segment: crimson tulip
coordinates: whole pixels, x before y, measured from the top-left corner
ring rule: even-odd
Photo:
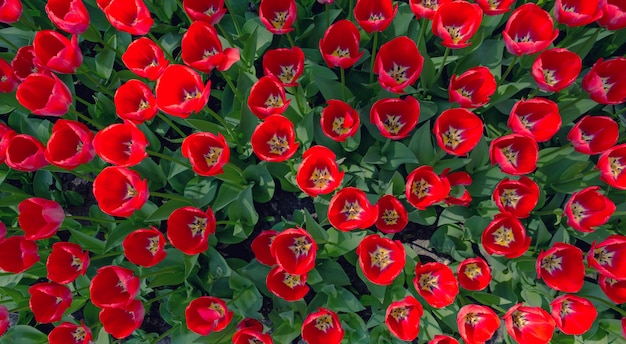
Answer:
[[[597,154],[601,153],[615,145],[619,137],[619,131],[617,123],[611,117],[605,116],[590,116],[586,115],[576,123],[567,136],[576,151],[585,154]]]
[[[480,66],[471,68],[462,74],[458,76],[455,73],[451,78],[448,89],[449,101],[457,103],[464,108],[476,108],[485,105],[489,102],[489,97],[495,93],[497,84],[494,77],[488,68],[483,66]]]
[[[117,266],[108,265],[98,269],[95,276],[91,280],[89,289],[90,293],[91,301],[95,306],[101,308],[124,307],[128,306],[139,293],[140,286],[140,282],[139,278],[135,276],[132,270]]]
[[[275,295],[289,302],[291,302],[303,299],[309,291],[310,287],[306,284],[307,278],[307,274],[299,274],[301,275],[290,274],[277,265],[271,269],[266,278],[266,285],[269,291]]]
[[[442,263],[437,262],[433,262],[422,264],[418,262],[415,271],[415,277],[413,281],[414,286],[417,291],[426,301],[431,307],[438,308],[442,308],[451,305],[459,292],[459,287],[458,282],[450,268]]]
[[[424,18],[431,21],[434,17],[436,12],[440,6],[444,4],[453,1],[451,0],[410,0],[409,3],[411,9],[417,19]]]
[[[23,134],[19,134],[10,138],[7,144],[6,153],[6,158],[5,163],[13,169],[25,172],[32,172],[48,165],[46,158],[45,160],[44,146],[35,138],[29,135]]]
[[[598,313],[595,306],[588,299],[574,295],[567,294],[559,296],[550,303],[551,310],[551,314],[556,323],[557,327],[564,333],[570,335],[581,335],[587,332],[592,326],[596,318]]]
[[[449,154],[459,156],[468,154],[479,142],[482,137],[484,125],[481,119],[469,110],[461,108],[454,108],[443,111],[436,119],[433,129],[433,133],[437,140],[438,144],[443,150]]]
[[[154,22],[152,18],[149,10],[143,0],[111,0],[106,7],[102,9],[107,19],[114,28],[120,31],[126,32],[132,35],[144,35],[148,33]]]
[[[592,186],[573,193],[565,207],[564,212],[568,219],[567,224],[578,231],[585,232],[593,232],[596,227],[604,225],[610,218],[616,209],[615,204],[607,197],[598,192],[600,186]]]
[[[144,205],[149,195],[147,180],[142,180],[140,174],[125,167],[114,166],[110,166],[103,169],[96,177],[93,183],[93,193],[100,208],[103,212],[111,216],[130,217],[133,213]]]
[[[185,64],[205,73],[209,73],[215,68],[220,71],[224,71],[228,69],[241,58],[237,48],[229,48],[223,49],[216,30],[213,26],[202,21],[195,21],[189,27],[183,36],[181,43],[182,59]]]
[[[279,79],[271,75],[267,75],[260,78],[251,88],[247,103],[250,110],[257,117],[262,120],[271,115],[279,115],[285,112],[289,105],[291,100],[287,100],[286,97],[284,87]]]
[[[81,319],[80,325],[68,322],[65,322],[57,326],[48,334],[48,338],[49,344],[87,344],[91,343],[92,333],[89,327],[84,324]]]
[[[41,66],[34,54],[34,50],[32,44],[27,46],[23,46],[18,49],[15,56],[11,62],[11,66],[14,74],[19,80],[23,81],[28,75],[33,74],[41,73],[45,74],[49,74],[45,66]]]
[[[508,178],[501,180],[495,187],[492,197],[496,205],[501,212],[507,212],[518,218],[527,218],[538,202],[540,191],[536,182],[526,176],[522,176],[519,180],[511,180]]]
[[[295,142],[296,137],[294,125],[289,119],[281,115],[269,115],[263,122],[259,123],[253,132],[250,140],[253,151],[259,159],[271,162],[279,162],[284,161],[293,156],[299,147],[299,143]]]
[[[260,344],[273,344],[273,340],[269,334],[265,334],[260,331],[248,328],[236,331],[232,338],[232,344],[247,344],[251,343]]]
[[[225,139],[220,132],[216,135],[208,132],[198,132],[188,136],[183,140],[182,147],[182,155],[190,160],[192,166],[192,170],[197,174],[203,176],[213,176],[223,173],[223,166],[228,163],[230,156],[230,150]]]
[[[498,164],[502,172],[514,175],[521,175],[529,173],[536,169],[538,157],[538,146],[536,140],[528,136],[520,134],[510,134],[498,138],[490,142],[490,159],[492,165]]]
[[[188,305],[185,310],[186,325],[189,330],[195,333],[205,336],[213,332],[219,332],[226,328],[230,322],[233,316],[233,312],[228,310],[226,303],[219,298],[210,296],[202,296],[191,301]]]
[[[477,0],[477,3],[481,8],[486,15],[493,16],[503,14],[509,11],[511,6],[514,4],[515,0]]]
[[[2,305],[0,305],[0,336],[1,336],[6,332],[10,325],[10,318],[8,310],[6,306]]]
[[[545,251],[541,251],[536,262],[536,270],[538,278],[541,279],[551,288],[558,291],[574,293],[579,291],[583,286],[585,274],[585,269],[583,259],[583,252],[577,247],[567,243],[557,242],[552,245],[552,247]]]
[[[106,333],[110,334],[117,339],[122,339],[129,336],[137,329],[141,326],[145,315],[145,308],[140,300],[131,300],[127,306],[108,307],[101,310],[99,314],[99,320],[102,324]]]
[[[64,211],[60,204],[55,201],[42,198],[32,197],[21,201],[18,205],[18,221],[20,228],[24,231],[26,240],[39,240],[49,238],[55,235],[57,231],[60,227],[65,217]]]
[[[602,57],[596,61],[589,72],[583,77],[582,84],[582,88],[590,95],[591,99],[601,104],[619,104],[626,101],[626,58],[623,57],[614,58],[605,61]]]
[[[0,163],[4,163],[6,159],[7,149],[11,138],[18,134],[3,122],[0,120]]]
[[[64,242],[57,242],[52,245],[52,249],[47,259],[46,264],[47,278],[52,281],[61,284],[67,284],[72,282],[80,275],[84,275],[90,263],[89,251],[84,251],[80,245],[74,243]]]
[[[307,273],[313,269],[315,265],[316,253],[318,247],[316,242],[308,232],[301,228],[291,228],[283,231],[276,235],[270,246],[271,253],[275,258],[278,265],[288,273],[294,275],[302,275]]]
[[[322,56],[329,68],[338,67],[344,69],[352,66],[363,56],[363,52],[359,52],[360,33],[356,25],[347,19],[343,19],[338,21],[330,26],[325,32],[323,37],[319,43],[319,48]]]
[[[618,30],[626,28],[626,3],[622,0],[606,0],[603,5],[603,16],[599,19],[597,21],[598,24],[610,30]]]
[[[142,37],[131,42],[121,57],[124,64],[127,68],[137,75],[152,80],[157,80],[169,64],[169,62],[165,57],[163,50],[154,42],[150,38]]]
[[[398,5],[393,6],[392,0],[357,0],[354,10],[354,17],[358,24],[368,33],[378,32],[382,32],[390,25],[396,14],[398,9]]]
[[[173,246],[188,255],[193,255],[201,253],[208,249],[208,245],[209,235],[214,234],[216,229],[216,219],[212,210],[209,206],[206,211],[190,206],[175,209],[168,218],[167,223],[167,237]]]
[[[261,21],[270,32],[274,34],[280,34],[278,35],[286,34],[294,30],[292,26],[296,19],[297,15],[297,8],[295,0],[261,0],[259,7],[259,17]]]
[[[579,55],[564,48],[552,48],[544,51],[537,56],[531,68],[531,73],[534,79],[541,90],[551,92],[557,92],[571,85],[577,78],[582,68],[582,61]]]
[[[263,57],[262,65],[265,75],[272,75],[281,81],[284,87],[293,87],[298,85],[297,79],[301,76],[304,71],[304,62],[305,58],[304,53],[299,47],[295,46],[291,48],[279,48],[266,51]]]
[[[587,254],[587,260],[588,266],[592,267],[601,274],[617,280],[626,280],[626,236],[615,234],[613,234],[600,243],[593,242],[589,251]]]
[[[359,265],[365,276],[371,282],[378,285],[390,285],[400,274],[403,270],[406,262],[406,256],[403,244],[398,240],[393,241],[388,238],[382,237],[377,234],[371,234],[362,239],[356,250],[358,258]]]
[[[525,229],[521,222],[514,216],[508,213],[501,213],[494,216],[494,218],[484,230],[481,239],[481,243],[486,252],[491,255],[502,255],[510,259],[519,257],[527,251],[531,243],[531,239],[527,234]]]
[[[154,118],[158,111],[156,104],[156,99],[149,86],[140,80],[132,79],[122,85],[115,91],[114,100],[117,116],[124,120],[127,120],[136,124],[141,124]]]
[[[432,29],[433,35],[440,37],[442,40],[441,44],[447,48],[456,49],[464,48],[470,45],[469,39],[471,39],[479,28],[482,21],[482,9],[477,4],[473,4],[466,1],[454,1],[441,4],[436,12],[432,22]]]
[[[603,14],[603,8],[605,0],[556,0],[553,13],[555,18],[559,23],[567,25],[569,27],[583,26],[591,23],[599,19]]]
[[[72,101],[72,95],[69,89],[56,75],[34,74],[29,74],[18,87],[16,93],[16,98],[20,104],[29,110],[34,114],[42,116],[49,116],[60,117],[67,113]]]
[[[523,134],[532,137],[538,142],[545,142],[550,140],[559,130],[562,122],[557,103],[545,98],[537,97],[526,100],[521,100],[515,103],[510,113],[507,125],[512,129],[514,133]]]
[[[381,135],[389,139],[398,140],[407,137],[417,124],[420,113],[420,105],[416,98],[412,96],[408,96],[404,99],[396,98],[386,98],[376,101],[372,106],[370,112],[370,122],[375,125],[379,130]]]
[[[354,187],[347,187],[342,189],[332,197],[328,206],[328,219],[331,225],[337,229],[343,231],[348,231],[356,229],[365,229],[370,227],[377,221],[378,210],[376,205],[372,205],[368,200],[364,191]]]
[[[432,337],[434,338],[427,343],[430,344],[459,344],[458,340],[449,336],[445,335],[439,335],[439,334]]]
[[[0,23],[9,24],[16,22],[20,19],[23,9],[21,0],[3,0],[0,4]]]
[[[410,295],[401,300],[392,302],[387,308],[385,316],[385,323],[390,332],[401,340],[408,341],[412,341],[416,339],[419,333],[420,323],[420,319],[423,314],[423,308],[417,299]]]
[[[6,272],[17,274],[21,273],[27,270],[39,261],[40,257],[38,253],[38,245],[33,241],[28,240],[21,236],[12,236],[0,241],[0,269]]]
[[[344,336],[344,330],[336,313],[330,310],[321,307],[315,312],[308,314],[303,323],[301,332],[302,338],[307,344],[339,344],[342,340]]]
[[[55,26],[62,30],[71,34],[81,34],[85,32],[89,26],[90,18],[88,11],[82,0],[51,0],[46,3],[45,9],[48,17]]]
[[[376,204],[378,211],[378,216],[375,225],[381,231],[386,234],[396,233],[402,231],[408,223],[408,213],[401,202],[393,195],[385,195],[380,198]]]
[[[144,267],[151,267],[156,265],[166,257],[166,253],[164,249],[165,242],[165,238],[161,232],[153,226],[149,229],[138,229],[127,235],[122,244],[124,250],[124,254],[129,261],[136,265]]]
[[[539,307],[529,306],[525,306],[521,303],[519,303],[509,309],[506,313],[504,317],[506,327],[509,334],[516,342],[521,343],[546,344],[551,341],[556,325],[554,320],[549,313]]]
[[[302,157],[302,161],[298,168],[296,176],[296,181],[300,189],[308,195],[314,197],[321,194],[327,194],[332,192],[340,185],[344,175],[344,171],[339,171],[337,164],[335,154],[329,149],[323,146],[318,145],[310,148],[303,153]]]
[[[4,60],[0,58],[0,93],[10,93],[14,91],[19,84],[19,80],[14,73],[12,66]]]
[[[78,45],[78,39],[76,34],[72,34],[71,40],[56,31],[50,30],[41,30],[36,32],[33,42],[34,53],[39,63],[52,71],[59,73],[73,74],[82,63],[83,57],[80,49]]]
[[[66,310],[70,307],[73,298],[72,293],[67,286],[50,282],[43,282],[32,285],[28,288],[28,292],[30,295],[29,306],[37,322],[44,323],[48,323],[60,321]]]
[[[251,318],[244,318],[244,319],[240,321],[237,325],[236,329],[237,331],[245,329],[251,329],[258,332],[264,332],[264,327],[262,323],[259,320]]]
[[[400,94],[404,92],[404,88],[414,83],[419,76],[422,70],[424,59],[420,53],[415,42],[406,36],[399,36],[382,45],[376,57],[373,70],[378,76],[378,81],[383,88],[391,92]]]
[[[472,184],[472,178],[470,174],[466,172],[460,171],[456,171],[449,174],[450,168],[445,168],[441,175],[441,178],[445,178],[447,179],[451,189],[448,195],[443,201],[448,205],[456,205],[467,206],[472,202],[472,198],[469,192],[465,187]]]
[[[617,280],[600,274],[598,280],[598,284],[607,297],[616,304],[626,303],[626,280]]]
[[[408,175],[406,184],[405,193],[407,201],[419,210],[425,210],[427,207],[442,201],[447,197],[450,191],[450,186],[448,178],[443,178],[436,174],[432,166],[425,165],[417,168]]]
[[[486,306],[473,304],[469,304],[462,307],[459,311],[456,319],[461,337],[466,344],[482,344],[491,339],[500,326],[500,320],[496,313],[490,308]]]
[[[129,121],[123,123],[115,123],[99,131],[95,136],[93,140],[93,145],[98,156],[107,162],[120,167],[130,167],[139,164],[143,159],[147,157],[146,147],[150,144],[144,134],[136,125]]]
[[[534,3],[526,3],[515,9],[509,18],[502,34],[506,48],[511,54],[519,56],[524,55],[532,55],[548,47],[558,36],[559,30],[554,28],[554,23],[552,18],[549,13]]]
[[[47,161],[58,167],[70,170],[89,162],[95,157],[96,152],[92,143],[94,135],[87,126],[77,121],[60,119],[57,120],[52,128],[52,133],[48,141],[44,152]]]
[[[224,7],[224,0],[212,0],[208,1],[202,0],[183,0],[182,5],[185,12],[190,18],[193,21],[202,21],[212,25],[217,25],[222,18],[228,10]]]
[[[467,258],[460,263],[457,268],[457,277],[461,287],[468,290],[479,291],[487,288],[492,279],[490,267],[485,260],[479,257]]]
[[[256,258],[260,263],[268,266],[272,266],[276,265],[276,260],[271,253],[270,248],[273,241],[278,232],[274,230],[262,230],[253,240],[250,246]]]
[[[360,124],[360,118],[358,112],[348,104],[340,100],[331,99],[327,101],[328,106],[322,110],[320,121],[322,132],[328,137],[338,142],[342,142],[356,134]]]
[[[201,76],[192,69],[186,66],[180,65],[170,65],[165,70],[162,75],[158,78],[155,89],[157,105],[161,111],[176,117],[186,118],[193,112],[199,112],[207,104],[210,93],[210,81],[203,85]]]
[[[611,186],[621,190],[626,189],[626,173],[623,173],[626,166],[622,161],[626,162],[626,144],[620,144],[608,149],[601,154],[596,166],[600,171],[600,179]]]

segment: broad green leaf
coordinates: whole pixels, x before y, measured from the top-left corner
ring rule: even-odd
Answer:
[[[410,141],[409,146],[411,150],[415,155],[419,163],[423,165],[430,165],[435,158],[435,154],[430,131],[430,126],[429,122],[426,122],[414,133]]]
[[[26,344],[41,344],[48,343],[48,339],[47,335],[31,326],[23,325],[17,325],[8,329],[8,330],[0,339],[0,344],[11,344],[15,343]]]
[[[68,228],[71,234],[71,240],[79,244],[84,249],[92,252],[96,254],[102,254],[105,247],[105,243],[94,236],[71,228]]]
[[[177,200],[169,200],[158,208],[158,209],[148,216],[145,220],[145,222],[155,222],[159,223],[162,221],[167,219],[171,214],[174,210],[182,207],[191,205],[189,203]]]
[[[96,74],[106,80],[110,78],[115,60],[116,54],[117,42],[116,36],[112,36],[107,40],[108,47],[96,54],[95,58]]]
[[[275,183],[265,164],[258,164],[256,165],[250,165],[245,169],[243,173],[246,180],[255,182],[252,188],[252,193],[255,201],[261,203],[269,202],[273,197],[275,189]]]

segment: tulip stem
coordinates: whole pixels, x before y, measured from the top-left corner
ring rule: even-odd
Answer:
[[[155,151],[147,150],[146,151],[149,155],[157,157],[161,159],[167,160],[171,162],[175,163],[188,168],[190,167],[190,165],[184,162],[178,160],[172,157]]]
[[[106,223],[117,224],[120,222],[119,221],[104,219],[100,219],[87,216],[71,215],[66,215],[65,217],[66,219],[81,220],[93,222],[99,222]]]
[[[326,27],[328,28],[330,25],[330,15],[329,4],[327,4],[325,5],[325,9]]]
[[[180,324],[178,324],[171,327],[171,328],[164,332],[152,341],[151,344],[156,344],[160,342],[163,339],[170,335],[174,332],[180,328]]]
[[[345,88],[345,69],[340,67],[340,74],[341,82],[342,98],[345,102],[346,101]]]
[[[68,110],[68,111],[89,124],[98,129],[98,130],[103,128],[104,126],[98,123],[87,116],[86,116],[75,109],[71,107]]]
[[[14,44],[10,41],[3,36],[5,35],[0,35],[0,40],[4,41],[6,44],[12,48],[17,51],[19,48]]]
[[[75,99],[79,102],[86,106],[91,106],[95,104],[90,103],[84,99],[80,97],[77,95],[76,94],[74,99]]]
[[[508,66],[504,73],[502,75],[498,83],[498,85],[501,85],[502,83],[511,72],[514,65],[518,62],[519,58],[519,56],[514,56],[514,57],[511,62]]]
[[[222,125],[225,129],[232,142],[232,141],[236,142],[236,137],[232,130],[230,126],[223,117],[216,113],[214,110],[207,106],[205,109],[206,109],[208,113]]]
[[[192,203],[192,201],[187,198],[178,195],[165,193],[157,192],[150,191],[150,196],[154,196],[156,197],[169,199],[173,200],[177,200],[188,203]]]
[[[348,19],[351,20],[353,16],[353,14],[354,0],[349,0],[348,15]]]
[[[239,101],[243,102],[244,101],[243,97],[239,92],[233,83],[229,75],[225,72],[220,71],[220,73],[223,78],[229,86]]]
[[[446,61],[449,55],[451,49],[447,47],[446,47],[442,60],[436,75],[434,79],[432,79],[436,82],[441,76],[445,67]]]
[[[372,84],[373,82],[373,74],[375,63],[375,59],[377,50],[378,40],[378,31],[375,31],[374,33],[371,60],[371,65],[369,79],[369,83]]]
[[[286,36],[289,42],[291,47],[293,48],[295,45],[295,43],[292,37],[291,36],[290,32],[288,32],[287,31]]]
[[[176,125],[166,116],[159,112],[157,112],[157,116],[167,124],[182,138],[184,138],[188,136]]]
[[[430,22],[425,18],[421,18],[420,21],[420,34],[418,38],[417,47],[419,51],[421,43],[423,40],[425,41],[426,30],[428,26],[428,22]]]
[[[158,45],[160,49],[164,52],[166,56],[172,63],[176,61],[175,60],[171,53],[164,48],[159,41],[152,33],[153,32],[148,32],[148,36],[154,43]]]
[[[233,21],[237,34],[238,35],[242,34],[241,33],[240,27],[235,15],[233,13],[229,5],[229,1],[227,0],[225,1],[224,2],[226,7]]]

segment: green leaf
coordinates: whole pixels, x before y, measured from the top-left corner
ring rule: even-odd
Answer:
[[[365,231],[353,232],[347,232],[339,231],[333,228],[329,228],[327,232],[329,236],[328,243],[323,247],[329,257],[335,257],[340,256],[346,253],[355,249],[367,233]]]
[[[23,325],[17,325],[10,328],[0,339],[0,344],[11,344],[15,343],[26,344],[40,344],[48,343],[48,339],[47,335],[31,326]]]
[[[430,130],[430,123],[426,122],[414,133],[409,143],[409,147],[414,154],[417,158],[418,162],[423,165],[430,165],[434,161],[435,157],[435,153],[432,141]]]
[[[169,200],[146,218],[145,222],[160,222],[167,219],[173,211],[177,209],[185,206],[189,206],[189,203],[177,200]]]
[[[70,228],[68,228],[71,234],[71,238],[79,244],[80,244],[83,249],[90,251],[96,254],[102,254],[105,247],[105,243],[93,236],[83,232],[84,231],[80,231]]]
[[[252,194],[255,201],[261,203],[269,202],[273,197],[275,189],[275,183],[265,164],[258,164],[256,165],[250,165],[245,169],[243,173],[246,180],[255,182],[252,188]]]
[[[230,205],[228,209],[228,215],[230,220],[236,221],[238,220],[245,224],[253,226],[257,223],[259,216],[255,209],[252,195],[252,191],[250,187],[249,187],[239,193],[235,203]],[[247,238],[247,234],[246,236],[241,239]]]
[[[400,142],[394,141],[389,145],[387,149],[381,152],[387,158],[388,164],[383,165],[383,168],[393,170],[397,169],[400,165],[409,163],[413,164],[417,164],[418,160],[412,150],[405,145]]]
[[[116,226],[110,231],[105,244],[105,252],[109,252],[112,248],[119,247],[128,234],[132,232],[137,229],[137,225],[129,221],[126,221]]]
[[[96,70],[96,74],[106,80],[110,78],[115,60],[116,54],[115,50],[117,46],[117,42],[115,34],[107,40],[108,47],[96,54],[95,59]]]
[[[328,233],[326,231],[312,216],[307,209],[303,209],[305,216],[305,228],[311,235],[316,242],[316,243],[321,244],[326,243],[329,237]]]
[[[194,203],[197,207],[202,208],[206,207],[214,198],[216,194],[217,190],[217,182],[213,179],[208,178],[199,176],[196,176],[188,182],[185,188],[184,193],[184,197],[194,201]]]
[[[359,301],[356,296],[343,287],[338,288],[334,288],[335,290],[326,292],[326,288],[322,288],[321,292],[326,293],[329,298],[328,303],[328,307],[333,310],[337,312],[358,312],[364,310],[365,308]],[[332,286],[331,284],[326,286]]]
[[[144,270],[144,274],[148,274],[154,277],[149,277],[148,286],[152,288],[161,286],[170,285],[174,286],[182,283],[185,279],[185,266],[184,262],[185,256],[180,250],[174,248],[170,248],[165,250],[167,254],[165,259],[155,266]]]
[[[334,260],[326,259],[316,263],[316,268],[318,272],[323,278],[323,282],[326,284],[333,284],[337,286],[343,286],[351,284],[350,279],[345,272],[341,265]]]

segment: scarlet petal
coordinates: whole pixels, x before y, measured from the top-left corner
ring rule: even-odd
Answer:
[[[207,104],[210,93],[210,80],[205,86],[202,82],[200,75],[190,68],[182,65],[169,65],[158,79],[155,89],[157,104],[160,110],[171,115],[183,118],[190,116],[194,112],[199,112]]]
[[[358,257],[359,265],[367,279],[374,284],[383,285],[390,285],[402,271],[405,265],[406,259],[404,247],[400,241],[393,241],[387,238],[383,238],[376,234],[372,234],[363,238],[356,250]]]
[[[343,231],[348,231],[356,229],[365,229],[373,225],[376,221],[378,214],[377,206],[370,204],[365,193],[360,189],[352,187],[347,187],[340,190],[330,201],[328,209],[328,218],[331,225],[337,229]]]
[[[470,45],[469,39],[471,39],[480,26],[482,19],[482,9],[476,4],[472,4],[466,1],[452,1],[440,5],[434,16],[432,23],[432,33],[442,39],[441,44],[448,48],[457,49],[463,48]]]
[[[166,257],[166,253],[164,249],[165,241],[163,234],[154,227],[147,229],[139,229],[132,232],[125,238],[122,245],[124,249],[124,253],[128,260],[137,265],[144,267],[151,267],[159,263]]]
[[[344,336],[344,329],[343,329],[336,313],[324,308],[318,308],[318,311],[309,314],[305,319],[302,326],[302,338],[309,344],[339,344]]]
[[[299,47],[295,46],[291,48],[279,48],[266,51],[264,55],[262,64],[265,75],[272,75],[281,81],[284,87],[292,87],[298,85],[297,79],[301,76],[304,71],[304,52]]]
[[[378,216],[375,224],[378,229],[387,234],[400,232],[405,228],[408,223],[408,213],[401,202],[393,195],[385,195],[380,198],[376,204],[378,209]]]
[[[52,0],[47,2],[45,9],[49,18],[58,28],[71,34],[81,34],[85,32],[89,26],[90,18],[89,14],[82,0]]]
[[[0,269],[7,272],[18,274],[27,270],[39,261],[38,247],[35,242],[28,240],[21,236],[13,236],[0,241]]]
[[[144,35],[148,33],[154,22],[148,9],[143,0],[110,0],[103,10],[106,17],[113,27],[120,31],[126,32],[132,35]]]
[[[413,84],[419,76],[422,70],[424,59],[419,52],[416,43],[406,36],[399,36],[381,46],[374,63],[374,73],[378,73],[378,80],[382,87],[390,92],[399,93],[403,93],[405,88]]]
[[[619,131],[617,123],[611,118],[606,116],[585,116],[578,121],[570,131],[567,137],[572,143],[575,150],[584,154],[597,154],[601,153],[615,145],[619,137]]]
[[[626,101],[626,58],[618,57],[606,61],[601,58],[594,64],[589,72],[583,77],[582,88],[589,93],[591,99],[601,104],[619,104]]]
[[[432,166],[423,165],[417,168],[410,173],[407,179],[405,194],[409,203],[418,209],[423,210],[427,207],[442,201],[447,197],[450,191],[450,185],[447,178],[442,178],[435,173],[434,172]]]
[[[116,109],[116,114],[122,119],[131,121],[135,124],[141,124],[154,118],[158,111],[156,104],[156,99],[151,90],[145,83],[139,80],[132,79],[119,87],[114,96],[114,101]]]
[[[287,272],[294,275],[302,275],[307,273],[315,267],[316,252],[318,247],[316,242],[308,232],[301,228],[290,228],[279,233],[274,239],[270,248],[272,254],[275,258],[278,265]]]
[[[449,154],[456,155],[465,155],[475,147],[482,137],[484,124],[480,118],[469,110],[460,108],[444,110],[436,120],[433,129],[433,133],[436,137],[439,146]]]
[[[223,173],[223,166],[229,162],[230,156],[230,150],[225,139],[220,132],[216,135],[208,132],[199,132],[190,135],[183,140],[182,147],[182,155],[190,160],[193,171],[202,176],[212,176]]]
[[[408,296],[401,300],[392,302],[387,308],[385,316],[385,323],[390,332],[401,340],[407,341],[411,341],[417,338],[420,326],[420,319],[423,314],[423,308],[419,301],[412,296]]]
[[[99,175],[95,178],[93,185],[93,193],[102,211],[112,216],[129,217],[144,205],[148,197],[148,189],[147,180],[142,180],[140,175],[136,172],[123,167],[109,166],[102,170]]]
[[[264,230],[253,240],[251,244],[251,248],[255,255],[255,258],[261,263],[268,266],[272,266],[276,265],[276,260],[269,250],[273,241],[278,232],[273,230]]]
[[[545,98],[537,97],[529,100],[520,100],[514,105],[511,111],[507,125],[516,133],[527,135],[534,138],[538,142],[544,142],[550,140],[559,130],[562,122],[557,103]]]
[[[514,175],[521,175],[529,173],[536,169],[538,157],[538,146],[536,141],[530,137],[520,134],[510,134],[498,138],[490,142],[490,158],[492,165],[497,163],[500,167],[502,172]]]
[[[423,265],[419,262],[416,267],[413,283],[415,288],[422,297],[427,301],[430,306],[437,308],[441,308],[449,305],[453,303],[459,291],[458,282],[452,271],[448,266],[438,262],[432,262]]]
[[[53,165],[70,170],[91,161],[95,156],[95,151],[92,143],[94,135],[86,125],[76,121],[60,119],[56,121],[52,129],[52,133],[46,146],[45,155],[46,159]]]
[[[277,296],[289,302],[300,300],[308,293],[310,288],[306,283],[307,278],[307,274],[297,275],[290,274],[285,271],[279,266],[275,266],[268,274],[266,281],[267,289]]]
[[[339,171],[335,155],[329,148],[322,146],[313,146],[304,152],[302,156],[303,159],[297,170],[296,181],[300,189],[307,194],[314,197],[321,194],[328,194],[335,190],[341,183],[344,175],[344,171]]]
[[[205,211],[189,206],[175,209],[168,218],[167,227],[167,237],[174,247],[188,255],[192,255],[202,253],[208,249],[208,243],[209,235],[215,233],[216,227],[215,215],[210,207]]]
[[[39,240],[49,238],[55,235],[65,217],[64,211],[60,204],[54,201],[41,198],[29,198],[19,203],[18,208],[19,213],[18,220],[20,227],[24,230],[26,239],[31,240]]]
[[[228,310],[225,302],[217,297],[203,296],[191,301],[185,310],[186,325],[189,330],[195,333],[205,336],[214,331],[218,332],[226,328],[233,316],[233,312]]]
[[[90,343],[92,338],[92,334],[90,328],[84,324],[81,319],[80,325],[68,322],[65,322],[60,325],[56,327],[49,333],[48,338],[49,344],[65,344],[69,343],[80,344],[86,344]]]
[[[398,9],[398,5],[393,6],[391,0],[358,0],[354,9],[354,17],[361,27],[368,33],[376,32],[382,32],[388,27],[395,16]]]
[[[491,255],[503,255],[508,259],[520,257],[527,251],[530,245],[531,238],[527,236],[526,230],[520,221],[512,215],[507,213],[502,213],[495,216],[488,226],[484,230],[481,238],[481,242],[485,250]]]
[[[89,253],[83,250],[81,246],[77,244],[65,242],[57,242],[52,245],[52,250],[46,262],[47,278],[54,282],[61,284],[65,284],[70,283],[76,279],[80,274],[84,275],[90,263]]]
[[[99,308],[107,308],[116,307],[125,308],[133,303],[134,299],[139,293],[140,282],[139,278],[135,276],[132,270],[116,266],[105,266],[98,269],[96,275],[92,278],[89,290],[92,303]]]
[[[207,24],[216,25],[220,21],[227,11],[224,7],[224,0],[212,0],[208,1],[200,0],[183,0],[183,9],[192,20],[197,21],[203,21],[209,23]]]
[[[420,103],[412,96],[408,96],[404,99],[394,98],[388,98],[382,99],[374,103],[370,112],[370,122],[376,125],[382,136],[396,140],[401,139],[409,135],[417,124],[420,113]]]
[[[126,307],[108,307],[101,310],[99,314],[99,319],[103,326],[105,331],[117,339],[125,338],[132,334],[132,332],[140,327],[143,321],[145,313],[145,309],[140,300],[132,300]]]
[[[295,0],[262,0],[259,6],[259,18],[265,26],[267,30],[274,34],[285,34],[294,30],[292,26],[296,19],[297,15],[297,9]]]
[[[467,258],[460,263],[457,269],[457,277],[461,286],[465,289],[476,291],[485,289],[491,281],[491,269],[485,260],[479,257]]]
[[[512,338],[519,343],[529,343],[546,344],[551,340],[556,326],[555,322],[548,312],[538,307],[526,306],[520,303],[510,308],[506,313],[504,317],[507,331]]]
[[[338,21],[333,24],[325,31],[324,36],[320,41],[319,48],[322,55],[329,68],[338,67],[345,69],[354,65],[362,56],[364,52],[359,52],[359,48],[360,34],[355,24],[348,20],[343,19]]]
[[[72,293],[68,287],[60,284],[45,282],[30,286],[28,290],[30,295],[29,306],[33,313],[37,322],[46,323],[55,322],[61,320],[62,316],[72,303]]]
[[[296,137],[294,125],[289,119],[281,115],[271,115],[257,126],[252,134],[251,141],[253,151],[259,159],[271,162],[279,162],[287,160],[295,154],[300,144],[295,141]]]
[[[166,59],[163,51],[158,45],[148,38],[142,37],[130,43],[126,50],[122,55],[122,60],[126,67],[139,76],[147,78],[151,80],[156,80],[165,70],[169,63]]]
[[[115,123],[99,131],[95,136],[93,143],[95,150],[99,157],[105,161],[120,167],[130,167],[139,164],[143,159],[147,157],[146,148],[149,144],[145,135],[136,125],[129,121],[122,123]]]
[[[597,316],[597,311],[594,305],[588,300],[582,297],[567,294],[559,296],[551,302],[551,314],[559,329],[564,333],[570,335],[581,335],[587,332],[591,327]]]
[[[19,103],[36,115],[60,117],[66,114],[72,101],[72,96],[67,86],[55,75],[50,76],[43,74],[30,74],[18,87],[16,93],[16,97]]]
[[[43,167],[49,165],[45,158],[44,148],[43,144],[33,137],[25,134],[19,134],[10,138],[7,145],[6,152],[6,164],[10,167],[18,171],[29,172],[35,171]]]
[[[284,88],[279,79],[271,75],[261,77],[251,88],[247,103],[248,107],[253,114],[262,120],[271,115],[279,115],[285,112],[291,101],[287,100]]]
[[[508,51],[517,56],[534,54],[544,49],[550,45],[558,35],[559,30],[554,28],[554,23],[549,13],[533,3],[527,3],[515,9],[509,18],[505,28],[502,33],[505,45]]]

